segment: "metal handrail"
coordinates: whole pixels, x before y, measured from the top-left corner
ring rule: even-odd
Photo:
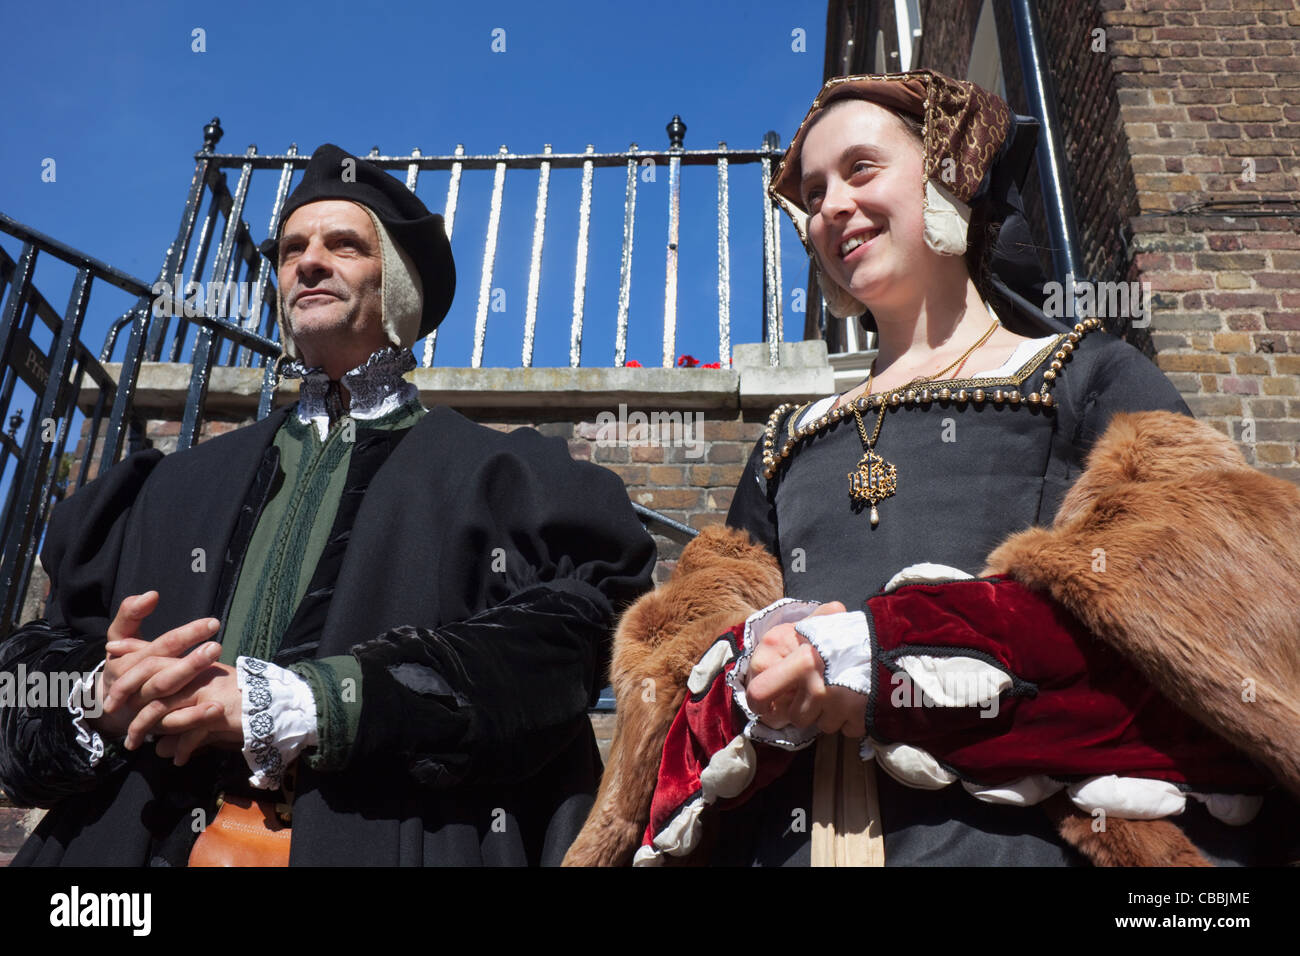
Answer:
[[[766,192],[774,161],[780,159],[779,138],[769,131],[759,149],[685,149],[686,126],[678,115],[668,125],[669,147],[646,150],[634,143],[624,152],[598,152],[590,145],[582,153],[557,153],[547,144],[541,153],[512,152],[504,145],[494,154],[468,154],[461,145],[450,155],[426,155],[417,149],[406,155],[381,154],[376,148],[363,158],[381,168],[404,174],[405,185],[414,192],[422,172],[443,171],[450,173],[442,213],[449,240],[455,228],[464,174],[470,170],[491,171],[493,176],[477,293],[470,367],[482,367],[507,171],[538,170],[524,329],[520,352],[520,367],[530,367],[533,363],[542,258],[545,246],[552,173],[563,169],[582,170],[569,341],[569,365],[580,366],[586,303],[588,245],[594,169],[624,167],[627,171],[614,350],[615,364],[625,364],[639,170],[649,163],[667,165],[669,226],[666,247],[663,313],[663,366],[675,364],[678,265],[677,252],[681,202],[680,171],[683,166],[712,166],[717,170],[719,362],[729,362],[731,350],[730,173],[734,164],[759,164],[763,207],[762,256],[764,334],[770,344],[769,363],[778,365],[782,320],[779,218]],[[223,132],[216,117],[204,129],[204,147],[194,155],[196,168],[176,239],[169,248],[160,277],[177,283],[194,247],[190,281],[201,281],[220,218],[225,222],[212,274],[218,281],[232,281],[240,267],[255,290],[249,322],[260,323],[268,340],[277,336],[273,270],[259,256],[244,215],[251,177],[259,170],[278,170],[281,175],[266,234],[275,235],[293,174],[307,166],[311,156],[298,154],[296,145],[280,154],[259,154],[253,145],[240,155],[214,152]],[[437,341],[436,329],[416,351],[423,367],[432,367]],[[151,333],[150,354],[160,355],[169,326],[159,323]],[[189,325],[182,319],[173,330],[172,353],[178,355]],[[238,182],[233,191],[226,185],[226,171],[239,169]]]
[[[132,422],[135,385],[147,352],[147,338],[154,311],[157,287],[0,213],[0,231],[22,242],[22,250],[16,260],[0,247],[0,291],[4,297],[0,316],[0,421],[8,420],[9,434],[0,434],[0,472],[7,468],[11,457],[16,463],[0,522],[0,632],[15,625],[52,505],[73,488],[63,489],[59,476],[82,386],[88,375],[99,391],[89,412],[80,467],[73,487],[78,487],[96,472],[105,470],[121,457]],[[265,336],[215,315],[195,315],[186,320],[199,329],[200,341],[210,354],[226,346],[260,356],[267,364],[262,401],[269,406],[274,359],[280,355],[280,345]],[[111,324],[104,348],[97,357],[83,344],[82,331],[96,283],[104,283],[136,296],[136,304]],[[68,307],[60,314],[35,285],[36,264],[42,256],[70,265],[76,272]],[[196,441],[206,395],[205,377],[187,399],[181,447]],[[19,380],[37,394],[21,440],[16,433],[24,424],[22,407],[12,410]],[[116,382],[105,367],[117,346],[120,331],[131,329]],[[35,345],[30,335],[38,318],[54,337],[48,356]],[[201,351],[196,354],[196,372],[205,369]]]

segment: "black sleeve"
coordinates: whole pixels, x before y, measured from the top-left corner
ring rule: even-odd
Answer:
[[[780,562],[781,558],[775,506],[770,483],[763,478],[762,469],[763,438],[760,437],[745,467],[732,499],[725,522],[728,526],[746,531]]]
[[[1152,361],[1129,344],[1100,330],[1085,336],[1059,378],[1054,393],[1057,403],[1057,419],[1050,462],[1047,467],[1043,497],[1040,502],[1037,524],[1050,525],[1064,497],[1084,470],[1091,450],[1116,413],[1163,410],[1188,415],[1190,411],[1179,393]]]
[[[624,605],[649,589],[656,556],[652,539],[632,510],[621,480],[605,468],[571,460],[563,443],[524,429],[511,433],[510,451],[486,456],[465,482],[464,519],[445,531],[448,546],[461,556],[465,587],[487,587],[486,607],[466,619],[433,628],[403,625],[353,649],[362,670],[362,708],[349,766],[368,760],[400,759],[417,782],[433,787],[519,781],[534,775],[569,744],[598,692],[608,665],[612,622]]]
[[[1104,432],[1112,417],[1117,413],[1164,410],[1190,416],[1191,412],[1178,391],[1153,362],[1128,343],[1106,336],[1106,347],[1100,350],[1088,376],[1081,403],[1074,443],[1086,452]]]
[[[103,661],[117,566],[130,507],[161,454],[151,449],[131,456],[54,508],[41,556],[52,583],[44,619],[27,623],[0,642],[0,673],[15,691],[31,674],[44,673],[44,700],[32,700],[30,694],[0,707],[0,786],[19,805],[49,807],[70,794],[90,789],[125,766],[126,759],[112,749],[92,768],[88,752],[77,740],[72,717],[64,700],[53,699],[52,690],[70,683],[72,674],[87,674]]]

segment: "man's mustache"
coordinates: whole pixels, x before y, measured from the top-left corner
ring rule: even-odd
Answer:
[[[310,287],[304,287],[293,290],[290,301],[291,305],[296,305],[299,299],[305,296],[314,294],[325,293],[329,294],[341,300],[347,297],[345,293],[333,288],[325,286],[314,286]]]

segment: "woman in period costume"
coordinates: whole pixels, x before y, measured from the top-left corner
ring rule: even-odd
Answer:
[[[1160,621],[1153,638],[1088,617],[1089,606],[1128,620],[1133,599],[1114,590],[1075,601],[1049,581],[972,581],[929,587],[995,571],[1026,579],[1034,556],[995,548],[1014,534],[1083,512],[1096,494],[1070,491],[1115,416],[1135,423],[1109,446],[1120,459],[1178,435],[1194,464],[1248,470],[1228,441],[1192,420],[1177,391],[1146,357],[1087,317],[1064,324],[1043,312],[1043,287],[1017,193],[1033,151],[1033,123],[981,88],[928,71],[832,79],[823,87],[796,134],[770,187],[808,248],[832,314],[863,317],[878,330],[878,354],[866,381],[844,394],[775,410],[743,473],[727,518],[779,562],[779,595],[758,574],[716,573],[744,551],[736,540],[693,541],[671,583],[626,617],[614,652],[621,721],[643,721],[641,732],[619,736],[598,804],[568,862],[617,862],[633,826],[644,832],[636,862],[652,863],[704,849],[712,863],[775,865],[839,862],[972,865],[1066,865],[1084,862],[1252,862],[1288,803],[1271,781],[1295,787],[1289,755],[1274,761],[1256,728],[1223,730],[1224,713],[1186,717],[1209,692],[1172,679],[1179,654],[1157,647],[1134,668],[1111,652],[1182,631],[1179,620]],[[680,695],[650,718],[633,694],[669,673],[652,648],[674,633],[681,652],[687,617],[696,625],[695,668]],[[630,805],[633,736],[657,742],[666,734],[652,812],[616,825],[615,801]],[[686,581],[736,581],[733,610],[783,597],[719,639]],[[1169,817],[1158,846],[1099,847],[1089,820]],[[1110,586],[1142,579],[1141,562],[1089,578]],[[1151,582],[1185,558],[1155,549],[1147,568]],[[1289,650],[1272,687],[1300,675]],[[1283,692],[1269,698],[1285,720],[1300,722]],[[951,694],[953,676],[968,678],[966,699]],[[1280,634],[1297,623],[1294,609],[1281,614]],[[1097,550],[1089,547],[1081,566],[1096,572]],[[1264,558],[1300,564],[1300,550]],[[890,695],[909,680],[926,693]],[[1104,718],[1098,700],[1124,703]]]
[[[1188,410],[1175,389],[1143,354],[1091,324],[1060,333],[1029,309],[985,300],[991,254],[970,248],[989,239],[966,231],[1007,211],[1006,199],[992,195],[995,158],[1013,140],[1014,119],[1006,104],[972,84],[916,73],[906,77],[831,81],[824,87],[793,140],[772,187],[811,251],[831,313],[852,316],[868,308],[878,330],[878,356],[866,382],[842,396],[775,412],[742,478],[727,523],[747,530],[782,561],[786,597],[858,607],[906,566],[936,561],[977,575],[993,547],[1013,532],[1050,521],[1096,438],[1117,410]],[[959,787],[925,793],[876,774],[889,864],[1058,864],[1071,857],[1044,816],[974,800]],[[753,832],[751,840],[722,839],[719,845],[743,847],[763,862],[803,862],[810,843],[789,826],[792,806],[811,806],[812,748],[805,748],[789,772],[745,806],[724,817],[723,827]],[[925,122],[923,143],[899,115]],[[796,443],[789,440],[794,429],[810,429]],[[968,212],[972,203],[986,206],[983,216]]]

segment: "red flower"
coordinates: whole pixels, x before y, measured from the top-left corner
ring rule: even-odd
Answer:
[[[720,362],[716,362],[712,363],[708,363],[700,367],[702,368],[715,369],[721,369],[721,366]]]
[[[699,361],[691,355],[683,354],[677,359],[677,367],[684,367],[691,368],[699,365]]]
[[[639,368],[643,367],[639,361],[635,360],[629,360],[625,362],[625,367],[634,368]]]

